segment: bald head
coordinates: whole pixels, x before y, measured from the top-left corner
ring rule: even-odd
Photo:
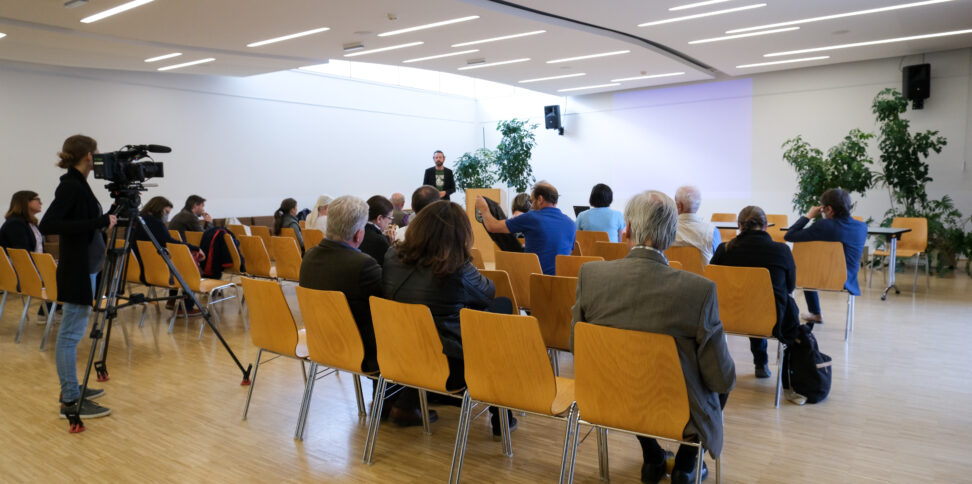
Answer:
[[[675,194],[674,200],[677,206],[678,214],[689,213],[694,213],[698,211],[701,200],[701,194],[698,188],[690,185],[686,185],[678,188]]]
[[[396,210],[400,210],[404,207],[405,199],[404,195],[397,192],[391,195],[390,200]]]

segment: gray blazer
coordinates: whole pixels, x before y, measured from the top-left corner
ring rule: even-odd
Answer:
[[[735,370],[719,318],[715,283],[694,274],[669,267],[661,254],[645,249],[634,249],[624,259],[584,264],[580,269],[576,294],[576,302],[572,309],[573,324],[579,321],[625,329],[672,335],[675,339],[687,388],[691,415],[683,435],[687,439],[699,439],[714,456],[720,456],[723,440],[723,422],[718,394],[728,393],[735,385]]]

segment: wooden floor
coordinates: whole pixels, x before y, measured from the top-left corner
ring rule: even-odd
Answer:
[[[292,440],[302,387],[300,364],[281,358],[261,367],[247,421],[240,419],[247,388],[240,385],[241,374],[210,331],[198,342],[199,319],[178,323],[172,335],[159,326],[157,348],[152,338],[157,314],[151,309],[144,329],[134,328],[139,310],[129,309],[118,319],[130,328],[131,348],[116,329],[110,344],[108,394],[98,401],[114,411],[110,418],[86,420],[87,432],[72,435],[57,414],[58,387],[51,344],[45,353],[37,350],[43,329],[32,316],[21,345],[13,342],[22,303],[11,299],[0,322],[0,482],[66,482],[70,481],[149,482],[443,482],[447,479],[459,408],[438,406],[440,418],[429,437],[419,428],[380,427],[373,466],[360,462],[367,426],[357,414],[350,375],[329,376],[316,386],[305,442]],[[815,330],[822,350],[834,358],[834,379],[830,398],[818,405],[772,407],[774,379],[755,380],[747,340],[731,336],[728,341],[737,365],[738,382],[725,411],[726,442],[722,465],[724,482],[971,482],[972,472],[972,285],[966,275],[934,280],[929,291],[921,279],[917,295],[911,293],[910,277],[901,277],[903,292],[882,303],[876,288],[858,298],[856,331],[846,345],[842,339],[845,295],[821,294],[827,324]],[[500,444],[491,440],[488,418],[473,423],[463,475],[467,482],[556,482],[564,428],[556,421],[526,415],[513,435],[514,458],[503,457]],[[610,440],[611,477],[616,482],[637,482],[641,462],[640,450],[633,437],[612,432]],[[257,355],[238,316],[236,300],[223,309],[223,334],[240,359],[251,363]],[[598,482],[596,448],[593,436],[579,446],[576,482]],[[86,338],[81,345],[80,363],[84,364],[90,344]],[[565,374],[571,374],[571,362],[565,356],[560,365]]]

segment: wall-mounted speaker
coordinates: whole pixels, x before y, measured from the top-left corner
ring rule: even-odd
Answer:
[[[916,65],[905,66],[902,71],[902,93],[907,99],[911,100],[913,109],[922,109],[924,100],[930,97],[930,64],[925,63]]]
[[[560,109],[560,105],[550,105],[544,107],[544,112],[545,128],[550,129],[559,130],[559,134],[563,135],[563,129],[561,121]]]

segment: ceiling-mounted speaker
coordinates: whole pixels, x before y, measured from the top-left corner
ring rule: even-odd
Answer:
[[[907,99],[912,101],[912,105],[913,109],[922,109],[924,100],[930,97],[930,63],[905,66],[902,71],[902,92]]]
[[[545,129],[551,129],[558,130],[559,134],[563,135],[564,130],[561,123],[560,106],[558,105],[550,105],[544,107],[544,111]]]

